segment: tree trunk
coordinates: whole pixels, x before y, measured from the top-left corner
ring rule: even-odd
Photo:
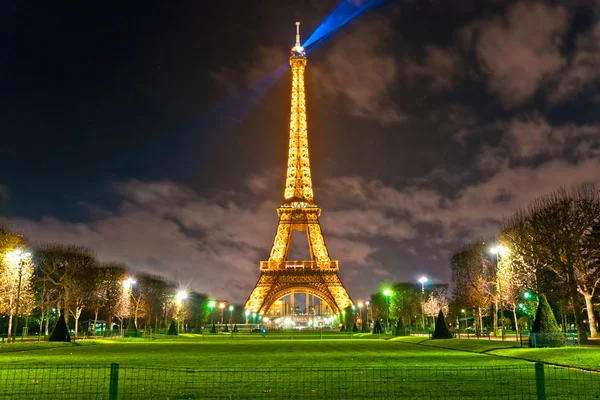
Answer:
[[[590,294],[585,294],[584,296],[585,300],[588,318],[590,329],[591,337],[593,338],[597,338],[598,334],[596,326],[596,320],[593,308],[593,304],[592,297],[594,297]]]
[[[49,310],[47,310],[46,317],[45,332],[45,336],[48,336],[49,332],[49,321],[50,319],[49,314]]]
[[[494,313],[493,324],[494,336],[497,337],[498,327],[498,300],[496,299],[494,303]]]
[[[513,313],[515,325],[516,338],[517,337],[518,339],[519,335],[519,330],[517,317],[516,308],[517,308],[516,304],[513,304]]]
[[[43,324],[44,320],[44,313],[42,308],[40,315],[39,333],[38,334],[38,342],[41,340]]]
[[[96,330],[99,310],[97,308],[95,311],[94,318],[93,329],[92,333],[94,337],[96,334]]]
[[[477,317],[475,321],[476,335],[478,338],[481,334],[482,328],[482,316],[481,309],[482,308],[478,307],[477,312]]]
[[[74,321],[74,336],[76,340],[78,333],[78,323],[81,312],[80,308],[75,310]]]
[[[12,335],[12,327],[13,317],[12,312],[9,317],[8,328],[8,342],[10,343]]]
[[[112,314],[109,313],[108,316],[108,318],[106,322],[107,330],[108,328],[108,333],[109,337],[112,336]]]
[[[577,284],[575,276],[574,268],[570,263],[567,269],[568,277],[568,283],[570,291],[570,296],[573,303],[575,321],[579,335],[581,341],[587,341],[587,334],[581,310],[578,306],[578,295]]]

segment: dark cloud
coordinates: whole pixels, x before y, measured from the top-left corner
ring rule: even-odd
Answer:
[[[551,99],[556,102],[563,102],[568,99],[585,90],[595,86],[600,80],[600,22],[597,22],[591,31],[579,36],[576,41],[575,52],[568,65],[558,78],[557,86],[554,92],[551,93]]]
[[[3,185],[0,185],[0,200],[3,199],[7,199],[10,197],[10,193],[8,187]]]
[[[479,21],[468,28],[475,31],[475,43],[476,53],[483,69],[488,77],[488,86],[490,91],[498,95],[503,103],[509,107],[515,107],[530,99],[539,89],[543,82],[549,79],[564,67],[567,61],[561,53],[562,39],[568,27],[567,12],[563,7],[549,5],[539,2],[519,2],[509,9],[507,14]]]

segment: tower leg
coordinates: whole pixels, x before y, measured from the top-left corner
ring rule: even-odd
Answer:
[[[309,294],[310,293],[306,292],[306,315],[309,315],[310,311],[309,311],[310,309],[309,298]]]
[[[291,315],[293,321],[294,319],[295,310],[294,299],[294,294],[295,294],[293,290],[292,290],[290,295],[290,299]]]

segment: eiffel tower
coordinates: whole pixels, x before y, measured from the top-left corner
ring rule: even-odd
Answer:
[[[270,255],[269,260],[260,262],[260,277],[245,305],[245,309],[250,312],[255,312],[261,315],[266,314],[276,301],[290,294],[292,314],[294,310],[293,301],[295,292],[306,293],[307,303],[309,295],[319,297],[324,304],[326,311],[335,314],[353,304],[339,278],[338,260],[331,260],[322,235],[319,219],[321,209],[314,202],[308,147],[304,76],[307,61],[304,49],[300,43],[299,22],[296,22],[297,30],[295,46],[291,50],[291,54],[289,60],[292,72],[292,82],[290,132],[286,181],[283,204],[278,208],[279,223]],[[311,260],[306,261],[288,261],[292,231],[304,231],[307,235]],[[325,313],[322,306],[321,313]]]

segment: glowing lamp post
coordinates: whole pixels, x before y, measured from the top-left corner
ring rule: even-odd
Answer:
[[[467,328],[466,311],[465,309],[461,309],[461,313],[463,314],[463,318],[465,321],[465,331]],[[459,324],[459,328],[460,330],[460,326]]]
[[[22,278],[22,271],[23,267],[27,261],[31,258],[31,252],[24,252],[20,249],[16,249],[11,252],[8,255],[15,257],[18,261],[18,267],[19,265],[18,274],[18,278],[17,295],[15,307],[15,314],[14,323],[12,327],[12,342],[14,343],[15,341],[17,329],[19,314],[20,301],[20,297]]]
[[[498,294],[500,313],[501,317],[502,335],[502,340],[504,340],[505,336],[504,316],[503,299],[501,284],[499,276],[499,264],[500,254],[504,254],[508,251],[504,246],[498,245],[490,249],[491,253],[496,255],[496,281]]]
[[[215,305],[216,307],[216,302],[214,301],[210,301],[208,304],[209,310],[210,308],[211,318],[211,325],[214,324],[214,320],[213,316],[214,316],[213,312]]]
[[[226,306],[226,304],[222,302],[219,304],[221,319],[220,323],[223,324],[223,318],[224,310]]]
[[[422,309],[422,325],[424,330],[425,330],[425,326],[424,309],[424,286],[428,279],[426,276],[422,276],[419,280],[419,281],[421,284],[422,288],[421,295],[422,299],[421,303]]]
[[[180,333],[182,329],[185,330],[185,325],[184,321],[185,315],[184,309],[185,305],[185,301],[188,297],[188,293],[182,290],[179,290],[176,295],[176,299],[181,308],[181,319],[180,317],[181,326],[179,329]]]
[[[232,305],[229,306],[230,316],[229,323],[231,326],[232,322],[232,315],[234,308],[234,306]]]
[[[389,289],[385,289],[383,293],[386,299],[386,308],[387,312],[386,319],[386,333],[389,328],[389,300],[392,295],[392,291]]]
[[[250,314],[250,310],[245,310],[246,325],[247,323],[248,325],[248,319]]]
[[[371,324],[370,323],[370,321],[371,319],[369,315],[369,311],[370,301],[366,301],[365,303],[366,307],[366,311],[367,323]]]
[[[133,278],[129,277],[129,278],[123,281],[123,285],[127,293],[127,299],[129,307],[129,319],[128,324],[134,324],[136,330],[137,326],[135,323],[135,319],[133,304],[132,300],[133,298],[133,287],[137,282]],[[123,337],[124,334],[124,328],[125,327],[121,326],[121,331]]]
[[[362,309],[364,305],[362,302],[359,302],[357,305],[359,309],[359,313],[361,321],[362,322],[361,325],[364,324],[364,321],[362,313]]]

